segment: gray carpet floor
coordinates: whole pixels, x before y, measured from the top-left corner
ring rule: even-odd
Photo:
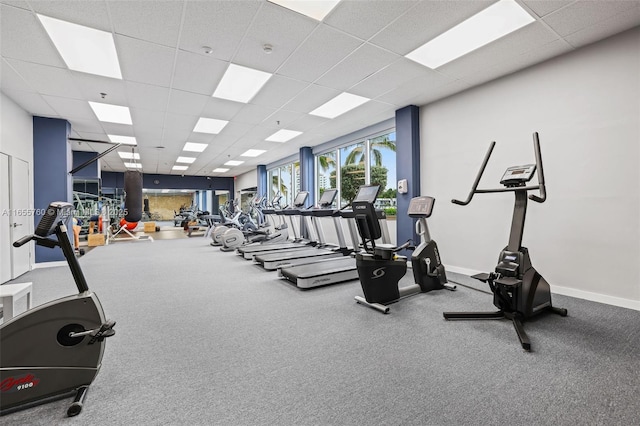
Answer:
[[[64,417],[69,399],[3,416],[0,423],[15,425],[538,425],[640,425],[638,397],[640,393],[640,312],[562,296],[554,296],[554,305],[569,309],[569,317],[545,315],[525,323],[534,351],[522,351],[511,323],[506,320],[446,322],[442,317],[443,310],[493,310],[490,295],[464,286],[455,292],[441,291],[409,297],[392,306],[387,316],[355,303],[353,297],[362,294],[359,281],[302,291],[232,253],[222,253],[203,238],[145,242],[122,242],[94,249],[80,259],[91,289],[98,294],[108,317],[117,321],[115,337],[108,338],[102,368],[89,392],[83,413],[73,419]],[[14,282],[33,281],[35,305],[75,292],[68,268],[35,269]],[[476,286],[468,277],[449,273],[450,278]],[[403,284],[411,283],[411,272],[403,280]]]

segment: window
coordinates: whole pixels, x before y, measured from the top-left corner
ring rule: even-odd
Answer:
[[[385,209],[388,215],[394,216],[396,212],[397,179],[396,170],[396,139],[395,131],[387,131],[337,149],[316,155],[316,186],[317,190],[316,199],[318,199],[324,190],[330,188],[338,188],[340,195],[340,207],[347,205],[355,196],[360,185],[369,184],[379,184],[381,188],[376,207]],[[339,169],[335,168],[338,163],[340,165]]]
[[[267,171],[267,178],[269,183],[269,196],[271,200],[278,194],[282,195],[281,206],[291,205],[295,196],[300,190],[300,171],[299,162],[287,164]]]

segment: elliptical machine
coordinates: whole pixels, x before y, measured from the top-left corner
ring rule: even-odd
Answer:
[[[13,247],[19,247],[33,240],[39,245],[50,248],[60,247],[70,268],[79,293],[40,305],[0,325],[0,415],[67,397],[75,393],[74,401],[67,411],[67,416],[75,416],[81,412],[88,388],[99,372],[104,351],[104,339],[115,334],[114,321],[106,320],[103,309],[96,295],[90,291],[67,235],[67,225],[73,215],[73,205],[65,202],[55,202],[50,204],[35,230],[35,234],[26,236],[15,242]],[[56,234],[57,241],[46,237]]]
[[[466,201],[453,199],[452,203],[464,206],[470,203],[475,193],[515,192],[515,203],[508,246],[501,251],[495,272],[478,274],[471,277],[488,283],[494,296],[493,304],[500,310],[494,312],[447,312],[443,314],[445,319],[466,319],[473,320],[506,318],[512,321],[522,347],[527,351],[531,349],[530,341],[524,330],[522,322],[545,311],[552,312],[565,317],[568,310],[552,307],[550,287],[546,280],[532,267],[528,249],[522,246],[523,233],[528,199],[541,204],[546,200],[545,184],[538,133],[534,132],[533,137],[536,164],[508,167],[500,182],[506,188],[488,189],[476,189],[495,145],[492,141]],[[533,176],[537,168],[538,185],[526,186]],[[539,190],[540,195],[526,195],[531,190]]]
[[[415,249],[411,259],[415,283],[405,287],[398,287],[399,280],[406,274],[407,262],[406,257],[396,255],[398,251],[408,248],[413,242],[409,241],[398,247],[376,247],[374,240],[381,237],[381,231],[374,206],[369,202],[353,201],[353,208],[356,213],[356,223],[363,243],[364,251],[356,254],[356,263],[363,292],[365,297],[356,296],[355,300],[359,303],[385,313],[389,312],[388,304],[395,302],[402,298],[429,291],[439,289],[455,290],[455,286],[448,284],[445,269],[441,262],[436,242],[430,239],[426,219],[431,215],[435,199],[431,197],[416,197],[411,200],[408,212],[409,216],[418,218],[416,225],[416,231],[421,237],[421,244]]]

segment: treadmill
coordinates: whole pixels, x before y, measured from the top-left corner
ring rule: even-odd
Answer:
[[[291,229],[294,235],[294,240],[289,242],[272,243],[266,242],[258,244],[239,247],[236,251],[238,255],[242,256],[248,260],[253,260],[254,256],[260,253],[281,250],[289,250],[305,248],[312,243],[298,237],[295,227],[291,218],[292,216],[300,214],[300,210],[306,203],[309,193],[306,191],[300,191],[295,197],[292,208],[286,208],[274,211],[278,215],[289,216],[291,223]]]
[[[279,276],[293,284],[298,288],[305,289],[334,284],[347,281],[358,280],[358,275],[355,259],[350,255],[335,259],[320,260],[316,262],[302,265],[282,267],[279,271]],[[374,203],[380,189],[380,185],[362,185],[353,201],[366,201]],[[337,210],[334,214],[348,219],[351,237],[355,251],[359,250],[359,238],[354,223],[355,213],[351,210]],[[390,244],[386,216],[383,210],[379,210],[378,218],[383,220],[383,244]]]
[[[335,200],[338,191],[335,189],[327,189],[323,193],[319,201],[320,208],[301,210],[299,213],[303,218],[307,231],[311,235],[315,230],[317,245],[314,247],[307,247],[296,250],[292,250],[284,252],[269,252],[255,255],[254,260],[261,265],[267,270],[274,270],[284,265],[297,265],[311,263],[321,259],[340,257],[351,252],[347,248],[342,235],[342,230],[338,218],[334,217],[334,225],[339,236],[339,247],[327,244],[319,217],[332,217],[335,211],[331,207]]]

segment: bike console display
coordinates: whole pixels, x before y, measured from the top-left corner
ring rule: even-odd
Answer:
[[[432,213],[435,200],[433,197],[423,196],[419,197],[411,198],[410,204],[408,210],[408,216],[415,218],[426,218],[430,217]]]
[[[501,179],[500,183],[508,187],[516,186],[520,186],[531,180],[535,172],[536,168],[536,164],[528,164],[530,165],[517,166],[513,166],[508,168]]]
[[[357,194],[353,201],[354,202],[364,202],[375,203],[380,187],[379,185],[363,185],[360,186]]]

